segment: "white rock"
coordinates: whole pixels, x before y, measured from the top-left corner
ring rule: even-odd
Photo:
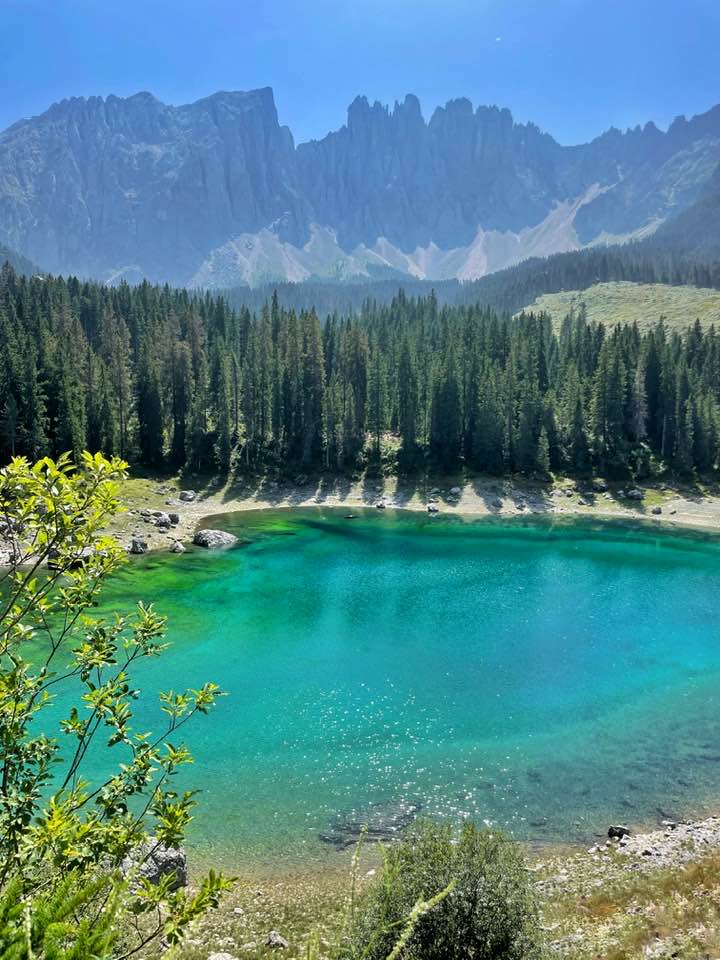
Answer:
[[[193,540],[193,544],[209,549],[225,549],[231,547],[237,543],[237,537],[224,531],[209,529],[202,529],[195,534]]]
[[[273,949],[287,949],[289,945],[288,941],[283,938],[277,931],[270,931],[265,942],[266,946]]]

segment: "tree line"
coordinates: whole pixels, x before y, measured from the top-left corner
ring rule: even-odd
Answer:
[[[75,279],[21,277],[6,265],[0,273],[0,456],[38,456],[91,449],[129,459],[147,468],[188,468],[194,471],[353,471],[371,465],[403,471],[417,470],[546,473],[551,470],[641,476],[665,466],[681,473],[716,470],[720,456],[720,337],[714,328],[691,324],[683,334],[658,325],[642,334],[634,324],[609,328],[589,322],[582,309],[566,318],[557,330],[546,314],[501,315],[483,305],[440,306],[435,295],[408,297],[401,290],[389,305],[368,304],[358,313],[320,317],[316,311],[285,309],[275,295],[256,312],[231,309],[223,297],[148,285],[108,287]]]
[[[689,255],[677,246],[661,245],[659,240],[602,246],[540,258],[536,257],[473,281],[461,282],[457,280],[427,281],[404,276],[389,270],[385,276],[352,283],[288,282],[251,288],[247,286],[234,287],[223,293],[234,309],[245,307],[256,313],[277,293],[282,306],[298,310],[315,308],[320,314],[358,312],[374,304],[390,304],[401,285],[407,296],[428,297],[433,291],[441,305],[473,305],[481,302],[500,312],[518,312],[542,295],[571,290],[584,290],[599,282],[627,282],[720,288],[720,260],[704,254]]]
[[[498,311],[517,312],[540,296],[565,291],[587,289],[597,283],[626,281],[645,284],[684,285],[720,289],[720,262],[716,257],[700,254],[689,255],[684,249],[651,238],[644,241],[615,245],[597,246],[577,251],[556,254],[543,258],[530,258],[514,266],[461,285],[452,298],[453,303],[466,304],[480,301],[491,305]]]

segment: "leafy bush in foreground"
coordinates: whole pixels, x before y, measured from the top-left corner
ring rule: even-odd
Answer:
[[[141,693],[132,684],[132,671],[140,660],[163,652],[164,620],[141,603],[133,613],[106,618],[91,614],[104,581],[125,560],[122,550],[101,530],[118,507],[117,485],[125,476],[125,462],[85,453],[78,468],[65,455],[56,462],[46,458],[33,465],[18,457],[0,472],[0,566],[0,956],[9,960],[101,960],[131,956],[155,938],[177,943],[188,923],[215,903],[228,882],[211,872],[194,895],[177,889],[173,873],[152,884],[134,870],[124,883],[121,869],[128,856],[149,855],[159,844],[176,848],[182,841],[195,802],[192,793],[173,790],[175,773],[193,759],[179,738],[182,727],[195,715],[208,713],[219,692],[215,684],[160,695],[166,727],[154,736],[133,730],[133,706]],[[88,752],[96,742],[104,743],[110,769],[108,777],[90,782],[84,774]],[[61,689],[68,689],[74,702],[55,730],[47,709]]]
[[[415,917],[401,955],[404,960],[532,960],[539,956],[537,912],[522,856],[517,845],[496,831],[480,830],[472,823],[465,824],[457,838],[450,827],[427,822],[418,822],[404,840],[385,849],[383,866],[379,874],[357,900],[351,917],[348,946],[343,955],[350,960],[384,960],[392,954],[402,934],[408,932],[408,918]],[[430,908],[417,915],[417,903],[427,903],[444,890],[449,892]]]

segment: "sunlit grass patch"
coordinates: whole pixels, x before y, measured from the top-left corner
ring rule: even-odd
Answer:
[[[720,291],[714,289],[662,284],[641,284],[623,281],[597,284],[585,290],[565,291],[541,296],[525,308],[549,313],[553,318],[556,329],[572,308],[577,312],[584,303],[589,321],[601,322],[608,326],[637,322],[641,329],[652,327],[663,317],[669,328],[685,328],[699,318],[702,324],[720,323]]]

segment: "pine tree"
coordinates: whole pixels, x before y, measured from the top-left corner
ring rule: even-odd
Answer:
[[[398,431],[402,445],[401,450],[404,463],[411,464],[415,461],[417,454],[417,435],[419,415],[418,380],[415,361],[411,348],[409,339],[406,335],[403,340],[399,358],[397,378],[398,404]]]
[[[138,379],[137,411],[138,423],[138,437],[141,461],[148,466],[161,467],[164,460],[164,448],[163,411],[158,370],[148,345],[144,344],[142,348]]]
[[[185,463],[187,455],[187,436],[188,418],[190,414],[193,389],[192,380],[192,362],[191,351],[186,341],[180,341],[172,347],[170,377],[170,407],[172,414],[172,435],[170,457],[172,464],[177,467]]]
[[[322,462],[324,447],[324,428],[323,417],[324,407],[325,373],[321,331],[319,320],[314,310],[302,315],[301,321],[303,341],[301,394],[302,398],[302,465],[310,466]]]
[[[591,426],[598,465],[604,470],[620,471],[625,463],[624,412],[626,391],[625,368],[619,354],[617,338],[604,342],[600,353],[597,370],[595,375],[591,405]]]
[[[13,394],[10,394],[7,399],[0,415],[0,435],[4,447],[8,452],[11,457],[16,456],[17,451],[18,429],[19,413],[17,403]]]
[[[233,419],[232,406],[232,392],[231,365],[228,356],[218,357],[217,390],[215,406],[215,431],[216,437],[214,449],[216,461],[220,470],[226,473],[230,470],[233,446],[232,433],[232,423]]]
[[[444,470],[451,471],[457,468],[460,460],[462,443],[462,415],[460,403],[460,394],[454,350],[451,344],[433,387],[430,442],[430,453],[436,463]]]
[[[368,379],[368,424],[373,440],[373,452],[376,460],[380,461],[381,451],[381,440],[385,427],[387,412],[387,370],[384,356],[378,344],[374,344],[371,352]]]

